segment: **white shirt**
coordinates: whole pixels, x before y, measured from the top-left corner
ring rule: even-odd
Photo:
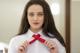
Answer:
[[[18,51],[17,51],[19,46],[25,41],[27,40],[28,42],[30,40],[33,34],[36,34],[34,33],[30,30],[28,30],[28,32],[22,35],[18,36],[12,38],[9,45],[8,53],[18,53]],[[49,49],[47,48],[49,47],[47,47],[37,40],[35,42],[28,46],[27,51],[26,49],[26,53],[50,53]],[[55,42],[57,44],[58,48],[58,53],[66,53],[65,47],[55,38],[51,39],[53,38],[49,38],[45,36],[44,35],[42,32],[42,31],[37,32],[42,35],[40,36],[46,40],[51,40]]]

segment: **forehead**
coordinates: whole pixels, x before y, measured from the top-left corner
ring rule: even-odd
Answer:
[[[42,6],[35,4],[33,5],[32,5],[28,8],[28,12],[43,12],[43,10]]]

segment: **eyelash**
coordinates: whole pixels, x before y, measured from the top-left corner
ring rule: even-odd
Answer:
[[[36,14],[39,16],[43,16],[45,14],[41,13]],[[34,16],[35,14],[34,13],[30,13],[29,16]]]

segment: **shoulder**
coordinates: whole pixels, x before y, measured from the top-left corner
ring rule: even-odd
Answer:
[[[57,45],[57,46],[59,53],[66,53],[66,49],[65,46],[63,46],[60,42],[60,41],[55,38],[51,38],[50,40]]]
[[[9,44],[17,44],[17,43],[26,39],[28,39],[24,36],[26,35],[24,34],[20,35],[17,35],[11,38]]]
[[[9,53],[16,53],[15,50],[16,52],[15,48],[16,49],[20,43],[19,44],[20,41],[18,40],[22,39],[20,38],[24,36],[23,35],[17,36],[17,35],[13,37],[12,37],[9,43],[9,45],[8,49]]]
[[[58,45],[63,46],[57,38],[54,36],[57,36],[50,33],[48,33],[51,37],[52,35],[52,38],[48,38],[57,44]]]
[[[50,38],[51,41],[57,45],[59,53],[66,53],[66,49],[65,46],[62,45],[58,39],[54,38]]]
[[[25,35],[16,35],[15,37],[11,38],[10,42],[9,43],[9,49],[12,49],[10,48],[14,49],[15,48],[16,49],[20,44],[21,46],[22,42],[24,42],[26,40]]]
[[[65,46],[62,45],[59,40],[54,36],[57,36],[50,33],[47,33],[51,36],[53,36],[53,38],[49,38],[49,40],[50,40],[55,43],[56,43],[56,44],[58,48],[59,52],[64,53],[66,53],[66,49]]]
[[[24,37],[26,35],[17,35],[13,37],[12,37],[10,41],[15,41],[20,39]]]

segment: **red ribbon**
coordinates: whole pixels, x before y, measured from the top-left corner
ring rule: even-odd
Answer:
[[[42,35],[39,34],[35,35],[35,34],[31,37],[34,37],[34,39],[28,43],[30,44],[36,41],[37,40],[38,40],[42,43],[46,42],[44,41],[46,40],[40,37]]]

